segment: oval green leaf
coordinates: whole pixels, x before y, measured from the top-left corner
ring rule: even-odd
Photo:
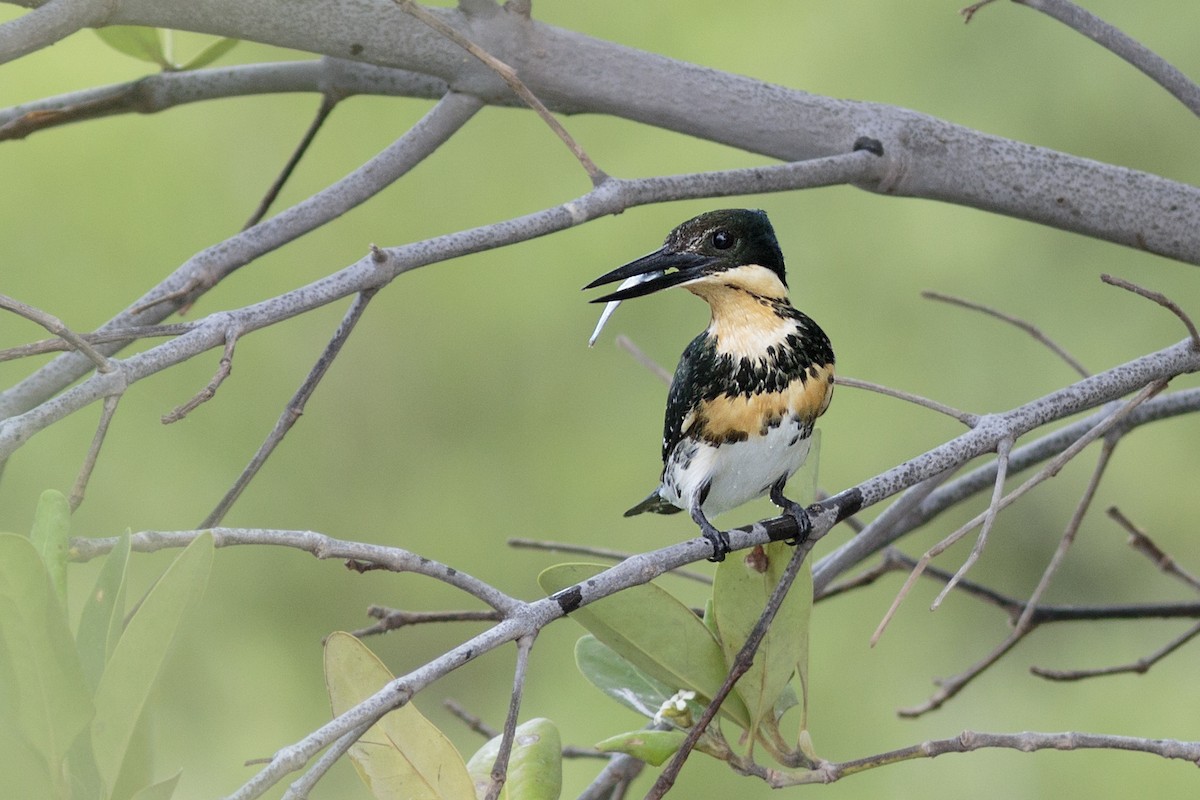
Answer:
[[[687,736],[685,732],[678,730],[639,730],[613,736],[596,744],[596,748],[603,752],[621,752],[632,756],[652,766],[660,766],[677,751]]]
[[[557,800],[561,794],[562,778],[561,738],[556,725],[550,719],[536,718],[519,725],[515,731],[502,797],[508,800]],[[490,740],[472,756],[466,767],[474,781],[476,797],[483,800],[491,781],[491,770],[498,756],[501,737],[497,736]]]
[[[675,690],[639,670],[609,647],[588,633],[577,641],[575,651],[576,663],[582,675],[605,694],[636,712],[653,719],[663,704],[673,695]]]
[[[672,692],[681,689],[691,690],[710,700],[726,678],[726,665],[720,646],[709,629],[687,606],[653,583],[632,587],[573,611],[571,617],[641,671],[672,688]],[[539,583],[546,593],[553,593],[585,581],[606,569],[605,565],[574,563],[552,566],[539,575]],[[748,727],[750,719],[746,706],[735,693],[731,693],[720,711],[739,726]]]
[[[366,731],[349,750],[350,757],[363,781],[378,800],[460,800],[474,796],[473,784],[460,755],[438,728],[428,721],[411,702],[388,713]],[[335,632],[326,639],[324,654],[326,685],[334,716],[340,715],[368,698],[393,679],[391,672],[362,642],[349,633]]]

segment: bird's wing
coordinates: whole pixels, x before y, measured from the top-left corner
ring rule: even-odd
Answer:
[[[684,351],[674,374],[668,394],[664,423],[662,455],[665,464],[674,448],[688,432],[695,420],[695,411],[702,393],[703,373],[711,366],[709,362],[716,358],[715,350],[704,333],[694,338]]]

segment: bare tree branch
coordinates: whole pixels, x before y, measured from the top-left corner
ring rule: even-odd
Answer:
[[[1200,87],[1164,59],[1119,29],[1069,0],[1013,0],[1013,2],[1044,13],[1090,39],[1129,63],[1164,88],[1196,115],[1200,117]],[[976,12],[993,0],[983,0],[961,10],[966,22],[970,22]]]

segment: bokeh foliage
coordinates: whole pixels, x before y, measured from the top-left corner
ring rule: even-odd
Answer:
[[[558,558],[505,548],[506,536],[534,536],[637,550],[693,534],[686,518],[619,517],[655,480],[664,388],[605,337],[591,352],[584,346],[597,312],[577,289],[597,274],[655,247],[674,224],[715,204],[690,202],[632,211],[548,238],[407,274],[382,293],[285,444],[226,520],[231,525],[304,528],[411,548],[525,597],[537,594],[536,574]],[[973,411],[1003,410],[1071,380],[1069,369],[1014,329],[918,298],[925,287],[968,297],[1033,320],[1095,370],[1179,340],[1184,332],[1167,313],[1097,281],[1107,271],[1163,291],[1200,316],[1194,267],[971,210],[838,189],[724,201],[768,209],[782,241],[795,301],[831,334],[841,372],[915,391]],[[539,19],[671,56],[820,93],[901,105],[994,133],[1195,182],[1194,118],[1122,62],[1038,14],[998,3],[965,28],[948,3],[821,3],[534,4]],[[95,327],[191,254],[239,229],[310,120],[315,96],[245,98],[75,125],[0,147],[4,257],[0,291],[51,311],[79,331]],[[925,698],[931,677],[959,671],[1005,634],[1000,614],[954,598],[932,617],[923,608],[936,589],[923,585],[875,649],[865,644],[900,579],[813,609],[809,723],[824,755],[845,759],[967,729],[1080,730],[1197,739],[1194,645],[1146,675],[1054,686],[1028,676],[1027,665],[1092,666],[1136,659],[1175,633],[1179,623],[1128,623],[1045,629],[944,710],[916,721],[897,720],[893,709]],[[184,768],[176,797],[214,797],[252,774],[241,764],[293,741],[326,720],[320,638],[361,624],[371,602],[420,610],[462,606],[454,591],[415,576],[358,575],[296,553],[241,549],[218,552],[200,612],[180,635],[154,700],[160,778]],[[125,396],[73,531],[82,535],[194,527],[236,477],[313,361],[344,309],[330,307],[241,341],[231,377],[213,401],[172,427],[157,420],[208,382],[219,352],[141,383]],[[539,120],[521,110],[486,109],[432,159],[369,205],[236,273],[189,312],[194,317],[278,293],[358,259],[369,243],[394,244],[514,216],[585,192],[585,175]],[[988,752],[881,770],[811,791],[841,797],[1183,796],[1194,789],[1194,770],[1137,754]],[[1116,503],[1187,564],[1200,459],[1191,419],[1151,425],[1120,445],[1099,502]],[[887,399],[840,389],[823,423],[822,485],[836,491],[956,433],[955,423]],[[576,627],[559,623],[538,638],[523,717],[553,717],[566,742],[589,744],[639,723],[588,685],[572,664]],[[1089,457],[1005,515],[973,577],[1018,595],[1032,588],[1087,476]],[[616,120],[578,116],[564,121],[601,167],[618,176],[647,175],[764,163],[761,157]],[[425,101],[355,98],[338,108],[280,201],[291,204],[327,184],[396,138],[429,107]],[[1094,514],[1049,600],[1089,602],[1180,599],[1179,590],[1123,545],[1124,534]],[[37,436],[11,459],[0,483],[0,529],[26,530],[43,488],[69,489],[99,412],[92,408]],[[145,67],[86,33],[0,68],[0,105],[140,76]],[[512,650],[470,664],[422,695],[421,708],[468,754],[481,743],[437,707],[449,695],[498,725],[508,701]],[[1200,10],[1176,3],[1143,8],[1108,0],[1087,5],[1195,75]],[[681,293],[623,307],[612,322],[668,367],[706,318],[703,306]],[[467,629],[438,625],[370,642],[394,674],[406,672],[463,639]],[[765,798],[770,791],[698,758],[683,774],[681,797],[720,789]],[[133,556],[130,594],[137,597],[177,554]],[[38,328],[0,316],[0,346],[42,337]],[[298,55],[244,43],[220,62],[287,59]],[[964,508],[904,545],[918,553],[969,515]],[[318,795],[363,792],[349,766],[339,767]],[[590,781],[595,764],[566,763],[564,797]],[[769,513],[765,500],[720,520],[737,524]],[[0,384],[15,383],[31,364],[0,363]],[[212,39],[178,35],[178,46],[195,53]],[[99,565],[86,566],[75,585],[90,585]]]

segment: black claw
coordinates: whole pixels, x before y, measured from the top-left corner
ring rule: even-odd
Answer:
[[[718,563],[725,560],[726,555],[731,551],[731,544],[727,533],[716,529],[702,533],[705,539],[709,542],[713,549],[713,554],[707,561]]]
[[[797,503],[791,503],[793,504],[784,511],[795,520],[798,530],[797,535],[791,539],[785,540],[785,544],[792,546],[797,546],[806,540],[812,529],[812,523],[807,509]]]

